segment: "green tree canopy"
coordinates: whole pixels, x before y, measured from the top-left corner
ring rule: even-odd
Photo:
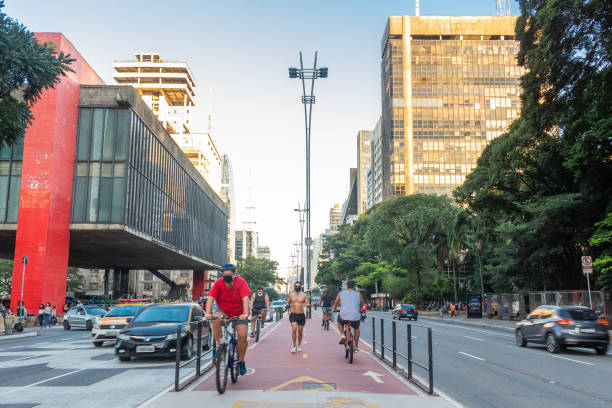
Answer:
[[[238,262],[237,271],[240,276],[245,279],[251,290],[251,292],[255,291],[258,287],[269,288],[273,286],[275,282],[279,279],[276,272],[278,266],[277,262],[262,258],[257,258],[250,256]]]
[[[50,43],[40,44],[31,32],[24,25],[2,13],[4,2],[0,0],[0,147],[4,145],[12,145],[24,137],[26,128],[32,123],[33,118],[31,108],[45,89],[52,88],[61,81],[62,76],[73,70],[68,66],[74,61],[69,54],[58,53],[54,44]]]

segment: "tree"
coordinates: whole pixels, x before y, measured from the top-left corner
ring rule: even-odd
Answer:
[[[257,258],[250,256],[239,261],[237,269],[240,276],[245,279],[252,292],[259,287],[267,288],[272,287],[275,282],[279,279],[276,273],[277,266],[278,266],[277,262],[262,258]]]
[[[11,294],[12,285],[13,267],[13,261],[8,259],[0,259],[0,296],[6,296]]]
[[[4,2],[0,0],[0,146],[7,145],[13,145],[24,137],[27,126],[31,125],[33,120],[31,109],[37,100],[41,97],[43,90],[53,88],[67,72],[74,72],[69,66],[74,60],[69,54],[58,53],[54,44],[50,43],[40,44],[31,32],[23,25],[2,13]]]
[[[603,289],[612,289],[612,212],[608,212],[605,218],[601,221],[595,224],[598,227],[594,234],[588,242],[594,247],[603,249],[600,254],[593,263],[593,266],[600,271],[598,282]]]
[[[69,292],[74,292],[83,289],[85,282],[84,276],[80,273],[78,268],[69,267],[67,272],[66,291]]]

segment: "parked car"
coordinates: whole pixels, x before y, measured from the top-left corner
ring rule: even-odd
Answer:
[[[274,310],[279,309],[284,310],[287,303],[286,301],[282,300],[275,300],[277,301],[270,302],[270,309]]]
[[[89,331],[93,329],[94,325],[99,323],[106,314],[106,310],[96,306],[84,306],[80,307],[75,307],[68,310],[63,319],[63,326],[65,330],[69,330],[73,328],[83,328]]]
[[[94,346],[101,347],[105,341],[111,341],[115,342],[118,334],[121,329],[125,328],[134,316],[148,304],[146,303],[131,303],[119,304],[115,306],[102,318],[100,322],[94,324],[92,332],[92,339]]]
[[[175,356],[177,344],[177,328],[181,325],[181,357],[187,359],[192,358],[194,351],[194,346],[197,342],[197,328],[191,327],[190,323],[197,322],[204,319],[204,310],[196,303],[164,303],[162,304],[152,304],[142,309],[131,321],[127,326],[119,332],[115,346],[115,354],[123,361],[128,361],[131,357],[166,356]],[[211,333],[207,324],[202,327],[202,347],[207,349]]]
[[[609,335],[607,329],[608,322],[599,318],[597,313],[590,308],[578,306],[565,306],[541,305],[529,314],[526,319],[517,324],[515,334],[516,344],[521,347],[525,347],[529,342],[545,344],[548,352],[556,353],[568,346],[581,347],[593,347],[598,354],[606,355],[609,343]]]
[[[406,304],[397,304],[395,308],[393,309],[392,314],[392,319],[398,319],[407,318],[410,320],[418,320],[418,309],[414,305]]]

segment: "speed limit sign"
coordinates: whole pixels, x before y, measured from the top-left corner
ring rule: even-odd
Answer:
[[[582,268],[583,274],[591,274],[593,270],[592,264],[592,260],[591,256],[582,256],[581,258]]]

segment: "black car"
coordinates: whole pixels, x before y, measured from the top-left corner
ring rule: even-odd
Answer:
[[[565,306],[543,305],[537,308],[524,320],[517,324],[515,335],[517,345],[524,348],[528,342],[545,344],[548,351],[555,354],[567,346],[582,347],[593,347],[599,355],[604,355],[608,352],[609,336],[607,329],[608,322],[599,318],[596,312],[589,308],[578,306]]]
[[[418,309],[414,305],[406,304],[397,304],[395,308],[392,312],[392,319],[398,319],[407,318],[410,320],[418,320]]]
[[[150,304],[141,310],[132,320],[128,326],[119,332],[115,348],[116,355],[123,361],[128,361],[131,357],[166,356],[176,356],[176,345],[177,328],[181,325],[181,357],[187,359],[193,357],[194,346],[197,342],[197,326],[189,324],[204,319],[204,310],[197,304],[191,303]],[[205,349],[209,343],[210,330],[207,324],[202,326],[202,344]]]

